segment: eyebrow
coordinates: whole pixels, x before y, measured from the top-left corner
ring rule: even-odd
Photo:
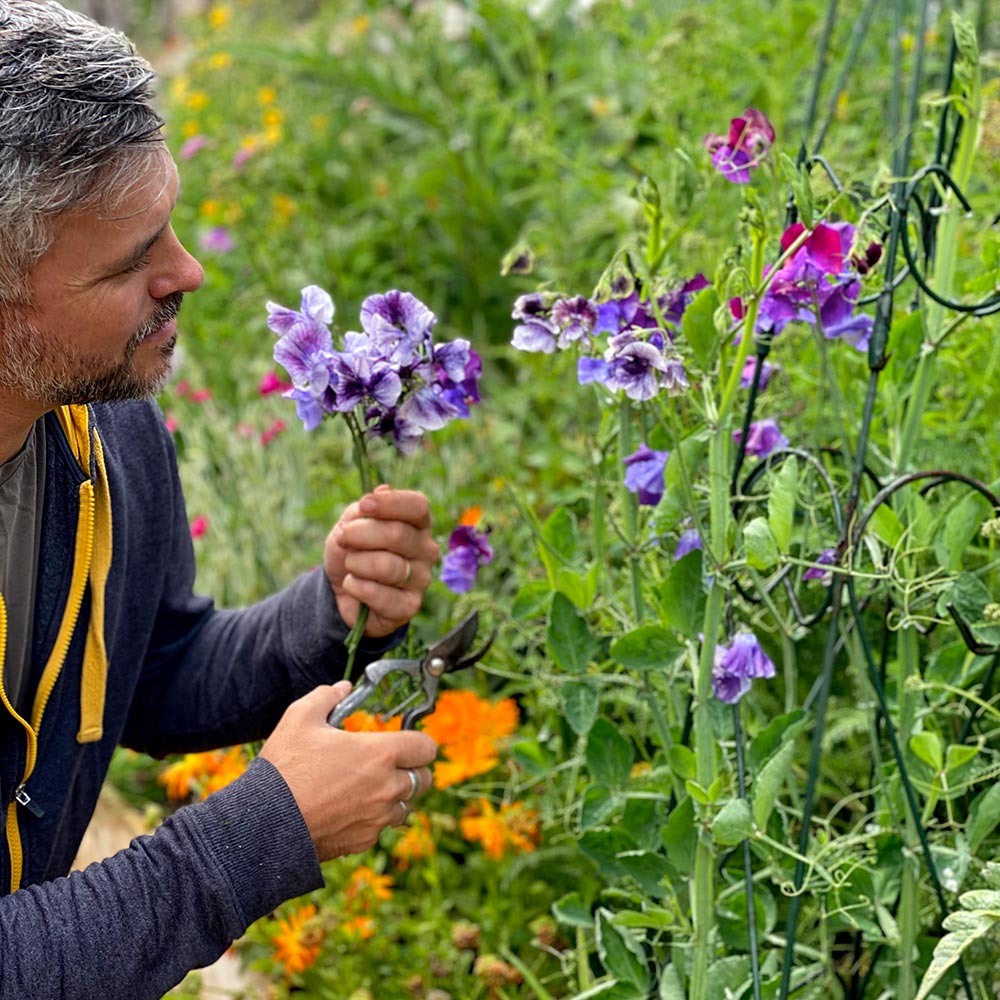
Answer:
[[[102,268],[102,277],[111,277],[127,269],[142,259],[160,238],[170,225],[169,218],[162,226],[145,241],[134,249],[126,256]]]

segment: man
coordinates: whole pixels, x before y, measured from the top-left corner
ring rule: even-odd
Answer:
[[[372,846],[383,827],[405,820],[409,798],[428,789],[435,744],[422,733],[349,734],[326,725],[327,714],[346,694],[344,639],[363,601],[371,609],[360,655],[370,660],[390,647],[420,605],[438,550],[431,537],[427,499],[418,493],[380,487],[347,509],[325,542],[324,566],[252,608],[220,611],[193,593],[194,559],[171,439],[151,397],[168,375],[182,296],[202,283],[202,269],[177,240],[169,223],[179,183],[151,104],[150,69],[123,37],[49,0],[0,0],[0,802],[7,830],[0,838],[0,1000],[158,998],[189,970],[213,962],[248,925],[284,900],[321,886],[319,861]],[[233,785],[175,813],[158,831],[105,862],[66,877],[115,749],[119,743],[155,754],[202,750],[266,737],[261,755]]]

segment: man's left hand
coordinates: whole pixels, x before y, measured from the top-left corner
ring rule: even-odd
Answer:
[[[362,602],[370,608],[364,634],[374,637],[385,636],[411,620],[420,608],[424,594],[431,580],[431,569],[439,556],[439,548],[431,536],[431,517],[427,498],[420,492],[391,489],[388,485],[381,485],[346,509],[325,542],[324,566],[332,587],[340,614],[347,625],[354,626]]]

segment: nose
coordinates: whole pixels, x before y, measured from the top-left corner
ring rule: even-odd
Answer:
[[[169,243],[164,265],[152,279],[149,286],[150,295],[156,299],[162,299],[176,292],[194,292],[201,286],[204,280],[204,269],[196,258],[189,253],[171,230],[168,235]]]

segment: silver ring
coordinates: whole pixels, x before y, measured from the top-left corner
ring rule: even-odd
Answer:
[[[403,815],[398,825],[401,825],[406,822],[410,812],[408,804],[404,800],[399,800],[398,804],[402,807]]]
[[[411,782],[411,790],[407,800],[409,800],[416,796],[420,788],[419,778],[415,770],[411,769],[405,769],[406,773],[409,777]]]

